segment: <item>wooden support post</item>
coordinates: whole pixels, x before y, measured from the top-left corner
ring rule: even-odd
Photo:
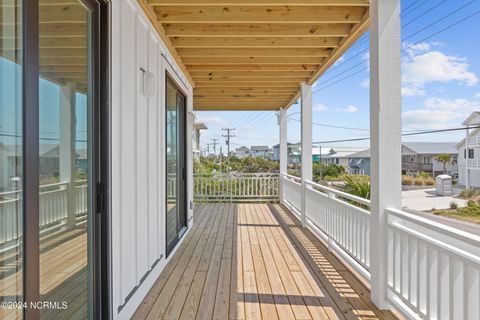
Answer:
[[[386,208],[401,209],[401,69],[400,51],[401,47],[400,28],[400,0],[372,0],[370,10],[371,25],[370,46],[370,116],[371,138],[371,207],[370,230],[370,245],[371,299],[376,306],[381,309],[387,309],[389,305],[387,299],[387,265],[388,261],[387,248],[387,219]]]
[[[306,227],[306,199],[305,195],[306,187],[305,181],[312,181],[312,87],[302,82],[301,87],[301,167],[302,189],[302,200],[301,221],[303,226]]]
[[[282,175],[288,173],[288,155],[287,132],[287,109],[281,109],[279,113],[279,120],[278,118],[279,126],[279,159],[280,163],[279,190],[279,198],[281,203],[283,204],[283,191],[282,182],[283,180]]]
[[[59,155],[60,177],[60,182],[66,182],[67,198],[67,226],[72,229],[76,224],[76,148],[75,144],[76,136],[76,109],[75,88],[71,83],[60,87],[60,134]]]

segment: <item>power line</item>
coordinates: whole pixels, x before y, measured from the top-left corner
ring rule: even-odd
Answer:
[[[428,134],[440,133],[457,131],[480,128],[480,124],[476,126],[471,126],[468,128],[465,127],[455,128],[442,129],[425,131],[420,131],[408,133],[404,133],[400,135],[403,136],[412,136]],[[372,139],[369,137],[363,137],[361,138],[345,139],[337,140],[321,141],[313,142],[313,144],[323,144],[334,143],[347,142],[364,141]]]
[[[443,1],[437,4],[436,4],[423,12],[408,22],[403,25],[402,24],[402,29],[406,27],[422,17],[426,15],[439,7],[444,4],[447,3],[448,0],[443,0]]]
[[[422,2],[419,5],[409,12],[405,12],[405,11],[401,14],[402,18],[405,17],[409,16],[411,14],[423,6],[431,0],[426,0]],[[415,3],[419,3],[421,1],[418,1]]]
[[[217,141],[220,139],[214,138],[213,138],[209,140],[213,141],[213,143],[214,157],[216,156],[216,151]]]
[[[363,131],[369,131],[369,129],[363,128],[348,127],[342,126],[332,125],[321,123],[312,122],[313,126],[314,125],[331,128],[344,129],[348,130]],[[289,119],[291,120],[299,122],[301,122],[301,120],[297,119]]]

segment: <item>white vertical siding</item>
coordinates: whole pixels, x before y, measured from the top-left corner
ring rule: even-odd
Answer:
[[[164,151],[165,73],[167,69],[187,95],[189,114],[192,108],[192,90],[177,66],[171,67],[161,56],[165,54],[172,65],[174,63],[154,29],[135,0],[119,0],[112,3],[112,155],[111,174],[112,196],[111,246],[112,252],[111,266],[112,274],[112,311],[114,319],[129,319],[153,284],[167,262],[165,258],[165,157]],[[155,80],[155,93],[148,97],[143,94],[143,70],[153,73]],[[187,150],[191,149],[191,119],[189,115],[187,125]],[[190,182],[193,177],[191,170],[191,153],[187,152]],[[189,184],[189,202],[193,184]],[[192,215],[190,210],[188,216]]]

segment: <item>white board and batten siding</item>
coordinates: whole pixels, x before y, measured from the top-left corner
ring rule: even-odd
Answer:
[[[192,88],[183,75],[147,18],[135,0],[117,0],[112,3],[112,95],[111,125],[112,131],[111,202],[111,308],[114,319],[129,319],[145,296],[166,264],[165,251],[165,92],[166,71],[170,74],[187,96],[188,115],[192,112]],[[148,96],[143,93],[143,75],[144,71],[153,73],[155,82],[153,94]],[[191,146],[191,117],[188,116],[186,138],[188,151]],[[191,155],[187,152],[187,165],[191,166]],[[193,213],[187,204],[189,221]],[[187,180],[192,181],[194,174],[190,171]],[[190,182],[187,190],[192,190],[193,186]],[[189,191],[188,204],[193,193]]]

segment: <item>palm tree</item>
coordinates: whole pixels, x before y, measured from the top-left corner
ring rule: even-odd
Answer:
[[[443,173],[446,173],[446,165],[451,162],[452,156],[451,154],[439,154],[438,156],[437,154],[436,160],[443,163]]]

